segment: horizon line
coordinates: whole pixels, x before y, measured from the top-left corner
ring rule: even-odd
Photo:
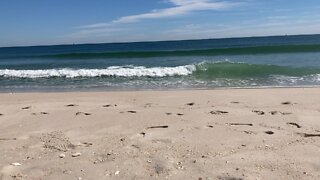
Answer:
[[[191,41],[211,40],[234,39],[251,38],[258,38],[277,37],[283,37],[290,36],[288,37],[297,36],[307,36],[320,35],[320,34],[286,34],[282,35],[278,35],[260,36],[237,36],[233,37],[213,38],[206,38],[196,39],[198,38],[193,39],[189,39],[171,40],[153,40],[147,41],[149,40],[141,41],[115,42],[111,42],[87,43],[79,43],[81,44],[75,43],[63,44],[59,44],[35,45],[27,45],[9,46],[0,46],[0,49],[11,48],[20,48],[39,47],[58,46],[73,46],[92,45],[112,44],[125,44],[144,43],[148,43],[167,42],[172,42]]]

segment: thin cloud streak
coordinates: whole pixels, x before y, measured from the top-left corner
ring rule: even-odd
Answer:
[[[171,7],[163,9],[156,9],[151,11],[151,12],[140,14],[121,17],[108,23],[99,23],[81,26],[76,28],[81,29],[85,29],[106,28],[117,24],[136,23],[144,20],[157,19],[175,17],[187,14],[198,11],[215,10],[221,10],[230,8],[240,4],[238,3],[232,3],[225,1],[218,2],[210,0],[169,0],[165,2],[167,2],[174,6],[175,7]]]
[[[76,29],[85,29],[100,28],[105,28],[113,25],[110,23],[97,23],[95,24],[87,25],[76,27]]]
[[[171,2],[176,6],[174,7],[159,10],[155,10],[151,11],[153,12],[136,15],[122,17],[112,22],[115,23],[131,23],[138,22],[142,20],[151,19],[157,19],[161,18],[174,17],[190,13],[195,11],[214,10],[219,10],[229,8],[235,4],[231,3],[225,2],[220,2],[198,1],[191,1],[171,0]]]

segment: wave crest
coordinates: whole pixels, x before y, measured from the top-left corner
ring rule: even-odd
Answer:
[[[67,68],[59,69],[54,69],[32,70],[12,70],[8,69],[0,70],[0,77],[30,78],[38,78],[61,77],[71,78],[82,77],[95,77],[108,76],[113,77],[111,76],[118,77],[155,77],[178,76],[184,76],[192,74],[192,72],[196,70],[196,67],[193,65],[185,65],[187,66],[167,67],[157,67],[147,68],[142,66],[134,67],[129,67],[115,66],[109,67],[105,69],[71,69]]]
[[[198,79],[234,78],[263,78],[277,75],[297,77],[300,77],[320,74],[320,68],[298,68],[274,65],[256,64],[252,64],[237,62],[223,61],[225,62],[203,62],[198,64],[194,64],[172,67],[155,67],[133,66],[113,66],[103,69],[72,69],[68,68],[58,69],[23,70],[0,69],[0,77],[25,78],[39,78],[62,77],[66,78],[87,77],[159,77],[182,76],[186,76],[191,75]]]

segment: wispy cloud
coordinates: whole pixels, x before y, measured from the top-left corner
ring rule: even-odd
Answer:
[[[136,15],[122,17],[112,22],[115,23],[129,23],[138,22],[142,20],[149,19],[157,19],[161,18],[174,17],[190,13],[195,11],[212,10],[219,10],[228,8],[234,5],[233,3],[225,2],[214,2],[207,0],[170,0],[168,1],[174,5],[174,7],[163,9],[157,10],[153,10],[152,12]]]
[[[116,24],[134,23],[150,19],[157,19],[175,17],[180,16],[194,12],[198,11],[215,10],[221,10],[225,9],[230,8],[239,4],[240,3],[233,3],[226,1],[218,1],[220,2],[209,0],[168,0],[164,1],[172,5],[173,7],[166,8],[162,9],[155,9],[149,12],[145,13],[127,16],[121,17],[110,22],[104,23],[99,23],[81,26],[77,28],[83,29],[106,28]]]
[[[113,24],[111,23],[97,23],[95,24],[86,25],[77,27],[75,28],[80,29],[85,29],[98,28],[102,28],[109,27]]]

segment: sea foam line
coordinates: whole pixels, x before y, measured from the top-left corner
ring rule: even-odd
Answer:
[[[67,68],[59,69],[53,69],[31,70],[22,70],[0,69],[0,77],[5,77],[26,78],[38,78],[61,77],[71,78],[82,77],[97,77],[104,76],[127,77],[144,77],[142,76],[151,77],[155,77],[178,76],[184,76],[192,74],[192,72],[196,70],[196,65],[185,65],[187,66],[167,67],[155,67],[147,68],[142,66],[130,67],[132,68],[127,67],[115,66],[109,67],[105,69],[71,69]]]

